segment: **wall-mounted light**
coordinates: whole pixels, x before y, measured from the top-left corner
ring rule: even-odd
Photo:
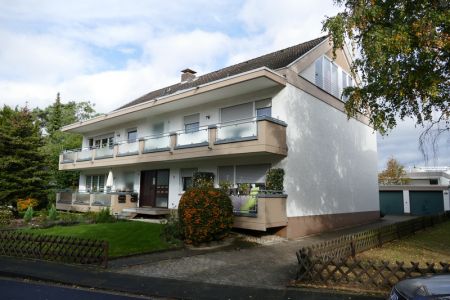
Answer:
[[[210,116],[208,115],[204,117],[208,120],[210,119]]]

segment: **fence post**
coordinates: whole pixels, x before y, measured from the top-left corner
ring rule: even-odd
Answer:
[[[351,252],[351,256],[354,258],[356,255],[355,242],[353,237],[350,242]]]
[[[104,268],[106,269],[108,266],[108,256],[109,248],[109,244],[106,240],[103,245],[103,263],[102,263]]]

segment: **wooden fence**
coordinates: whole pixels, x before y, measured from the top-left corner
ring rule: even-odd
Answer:
[[[106,268],[108,260],[108,241],[93,240],[62,236],[42,235],[33,234],[14,231],[0,231],[0,255],[8,256],[32,258],[39,259],[56,261],[68,263],[87,264],[97,264]]]
[[[318,282],[327,284],[338,283],[355,283],[380,287],[390,287],[400,280],[405,278],[440,273],[450,273],[448,262],[429,263],[425,266],[415,262],[408,264],[401,262],[394,263],[386,261],[379,262],[358,260],[354,258],[356,254],[375,247],[379,247],[388,242],[411,235],[418,231],[450,219],[449,213],[433,216],[426,216],[350,235],[346,235],[333,240],[302,248],[297,253],[298,264],[297,281],[304,281]]]

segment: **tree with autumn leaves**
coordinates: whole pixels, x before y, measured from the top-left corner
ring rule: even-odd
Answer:
[[[404,166],[399,163],[396,159],[392,158],[390,158],[387,163],[386,167],[387,168],[380,173],[379,172],[378,178],[379,184],[386,185],[398,185],[407,184],[410,180],[406,175],[406,171],[404,170]]]
[[[450,134],[450,87],[450,70],[449,65],[450,53],[450,1],[434,0],[390,0],[386,1],[368,0],[334,0],[335,4],[344,9],[335,16],[329,17],[323,22],[323,29],[331,34],[334,50],[342,47],[346,41],[350,41],[354,48],[356,56],[352,66],[354,74],[361,75],[362,85],[346,88],[344,92],[349,98],[345,105],[348,115],[353,116],[360,113],[368,116],[371,124],[380,134],[385,134],[397,125],[398,119],[413,118],[418,125],[424,126],[424,133],[421,138],[420,145],[436,144],[438,137]]]

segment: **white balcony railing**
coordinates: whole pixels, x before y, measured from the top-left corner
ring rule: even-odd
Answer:
[[[68,151],[64,151],[62,154],[63,158],[63,162],[74,162],[76,159],[76,153],[78,152],[74,151],[70,151],[70,150]]]
[[[92,158],[92,154],[93,150],[89,148],[84,148],[86,149],[83,149],[78,152],[77,153],[77,161],[82,161],[91,160]]]
[[[164,149],[170,149],[170,138],[169,134],[165,134],[163,135],[144,138],[144,145],[143,152],[145,153],[163,150]]]
[[[185,131],[177,133],[177,136],[176,147],[190,146],[191,145],[208,143],[208,128],[201,128],[197,131],[189,131],[187,132]]]
[[[125,141],[118,143],[118,155],[123,156],[130,155],[134,155],[139,153],[139,142],[138,140],[135,140],[131,141]]]
[[[113,157],[113,148],[111,147],[104,147],[102,148],[97,148],[95,152],[95,159],[100,158],[104,158]]]
[[[217,131],[216,142],[226,141],[239,140],[257,137],[257,124],[256,120],[252,120],[248,121],[244,121],[231,123],[225,123],[217,125]]]

